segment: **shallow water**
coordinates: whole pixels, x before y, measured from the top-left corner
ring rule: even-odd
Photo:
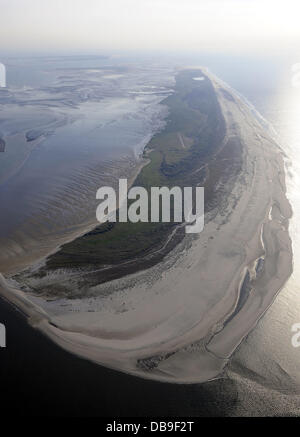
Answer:
[[[95,221],[96,191],[102,184],[107,185],[127,168],[126,177],[130,177],[139,156],[152,134],[162,126],[166,108],[159,104],[171,90],[172,78],[168,70],[123,67],[124,74],[107,74],[120,71],[115,67],[91,69],[70,65],[58,62],[51,64],[51,86],[43,86],[44,77],[33,86],[31,80],[25,88],[15,83],[0,95],[0,133],[6,142],[6,151],[0,155],[0,203],[5,206],[0,213],[0,239],[3,249],[0,258],[0,271],[4,271],[11,258],[32,248],[31,243],[35,240],[47,239],[59,232],[67,234],[76,226],[83,227]],[[24,136],[28,133],[38,140],[27,142]]]
[[[278,76],[278,80],[274,82],[274,76],[270,73],[272,78],[265,77],[265,88],[262,81],[259,86],[260,92],[256,92],[254,88],[249,88],[249,78],[245,79],[244,89],[240,79],[239,89],[255,106],[260,112],[273,126],[278,135],[278,140],[283,150],[286,154],[286,176],[287,194],[293,210],[293,214],[289,229],[293,247],[293,262],[294,272],[265,315],[235,353],[233,361],[233,369],[243,370],[244,377],[249,378],[248,384],[239,382],[240,397],[244,400],[240,403],[238,408],[239,414],[247,414],[247,409],[258,414],[269,414],[277,410],[282,414],[300,414],[300,398],[288,395],[294,393],[300,394],[300,348],[292,347],[292,325],[300,322],[300,196],[300,89],[292,88],[290,81]],[[264,403],[257,402],[259,396],[245,396],[246,392],[253,390],[259,392],[257,384],[251,383],[251,378],[271,390],[259,398],[264,399]],[[286,70],[288,73],[290,65],[286,64]],[[235,87],[234,79],[230,84]]]

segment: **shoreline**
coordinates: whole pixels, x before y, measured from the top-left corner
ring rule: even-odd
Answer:
[[[46,246],[46,249],[35,250],[34,255],[27,253],[26,256],[26,261],[19,261],[14,265],[12,261],[9,262],[10,268],[1,273],[10,277],[20,273],[30,268],[34,268],[39,265],[44,263],[46,259],[60,250],[62,246],[80,237],[93,230],[98,226],[96,218],[91,218],[82,225],[78,224],[70,227],[63,238],[59,238],[60,231],[57,234],[57,239],[58,241],[55,247],[52,243],[51,252]],[[142,157],[134,158],[130,157],[128,158],[130,165],[126,167],[123,165],[122,170],[125,174],[131,173],[128,182],[130,187],[144,166],[147,165],[147,158]],[[125,162],[123,158],[119,162],[117,159],[114,163],[116,166],[120,166]],[[52,237],[50,241],[54,241]],[[133,167],[134,171],[130,168]]]
[[[82,317],[73,314],[49,316],[46,311],[33,302],[22,292],[8,286],[1,274],[0,281],[0,293],[29,316],[29,322],[65,349],[75,354],[111,368],[144,378],[175,383],[198,383],[218,378],[233,352],[270,306],[291,273],[291,244],[287,229],[291,211],[285,193],[284,168],[282,158],[272,139],[262,140],[263,129],[257,124],[253,133],[254,122],[250,117],[250,111],[241,100],[234,95],[233,101],[222,94],[223,85],[210,76],[226,119],[228,135],[238,135],[234,127],[238,121],[244,141],[250,137],[254,144],[245,146],[248,177],[252,182],[251,188],[240,181],[235,186],[233,191],[238,203],[227,222],[223,223],[220,216],[217,221],[208,223],[204,236],[207,241],[222,229],[224,237],[219,237],[220,250],[228,250],[226,242],[232,240],[232,235],[238,235],[243,239],[243,232],[251,231],[251,238],[246,240],[246,250],[232,244],[231,251],[235,266],[230,266],[228,261],[222,259],[228,269],[227,292],[218,289],[224,278],[217,277],[214,284],[209,274],[214,265],[218,265],[218,258],[213,250],[207,251],[194,239],[189,241],[190,247],[185,247],[183,242],[162,261],[163,266],[155,266],[148,271],[139,272],[113,282],[121,301],[126,301],[126,290],[133,308],[117,314],[107,312],[89,313],[85,310]],[[254,290],[236,315],[225,325],[226,321],[235,310],[239,296],[239,286],[247,269],[259,258],[264,250],[261,243],[261,226],[263,230],[265,250],[267,255],[263,275],[252,278]],[[199,294],[197,280],[199,283],[199,266],[202,266],[202,275],[206,276],[206,289],[217,289],[216,303],[211,302],[208,291],[205,300]],[[260,217],[245,227],[241,221],[252,201],[257,207]],[[177,284],[184,272],[184,267],[189,269],[190,275],[184,286],[189,289],[190,300],[180,294],[182,280]],[[155,286],[160,298],[152,291],[152,302],[147,304],[147,288],[144,284],[146,278]],[[269,212],[273,205],[280,205],[283,218],[270,216]],[[136,361],[156,366],[146,370],[136,368]],[[147,307],[150,312],[149,322],[140,320]],[[105,291],[106,284],[95,288],[95,292]],[[280,178],[275,188],[270,181],[275,176],[275,183],[280,173]],[[250,158],[251,154],[256,157],[256,169]],[[201,263],[206,259],[214,262],[206,262],[207,272]],[[182,320],[183,314],[190,315],[190,320]],[[276,272],[282,272],[279,278],[274,275],[274,263]],[[176,290],[167,291],[168,284]],[[246,120],[251,120],[250,132]],[[137,298],[129,296],[131,289]],[[138,296],[141,292],[146,303]],[[160,301],[161,308],[154,312]],[[96,328],[97,322],[101,320],[100,327]],[[263,151],[259,150],[264,140]],[[170,302],[172,295],[175,302]],[[268,191],[272,187],[271,196]]]
[[[194,70],[185,75],[178,75],[175,88],[176,92],[161,102],[168,110],[169,115],[162,130],[157,132],[146,145],[142,156],[149,158],[148,164],[138,174],[133,184],[149,189],[151,185],[164,186],[176,185],[185,186],[197,186],[201,182],[205,188],[205,206],[206,212],[214,210],[221,200],[221,192],[215,188],[220,182],[227,183],[228,174],[236,175],[240,169],[241,151],[234,147],[226,137],[225,122],[214,90],[209,79],[201,88],[205,95],[208,91],[211,101],[209,106],[200,91],[198,107],[208,106],[200,111],[193,108],[193,101],[186,103],[184,98],[188,98],[187,90],[194,89],[192,76],[199,72]],[[158,225],[126,224],[115,223],[109,229],[104,225],[98,225],[90,232],[61,247],[59,251],[46,258],[46,264],[37,269],[31,269],[16,277],[17,281],[27,283],[28,287],[27,291],[37,297],[42,296],[48,299],[59,299],[64,296],[72,298],[86,296],[86,289],[102,283],[110,282],[148,269],[163,261],[164,257],[175,248],[185,236],[183,224]],[[185,121],[187,114],[191,116],[192,130],[189,123],[183,122],[178,128],[178,110]],[[178,129],[187,136],[188,145],[183,150]],[[218,162],[221,155],[220,161],[228,161],[222,170]],[[235,150],[236,154],[234,158],[230,159]],[[195,132],[201,133],[199,139]],[[174,148],[176,142],[179,149]],[[138,240],[140,244],[133,243]],[[183,105],[183,110],[178,109]],[[83,254],[79,259],[78,254]],[[186,148],[190,150],[182,152]],[[171,158],[171,164],[167,163]],[[102,234],[100,239],[98,233]]]

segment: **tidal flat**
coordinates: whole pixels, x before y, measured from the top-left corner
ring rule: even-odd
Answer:
[[[23,309],[29,316],[29,321],[58,344],[73,353],[109,367],[146,378],[177,383],[203,382],[218,377],[224,370],[233,352],[271,304],[292,271],[292,253],[287,224],[292,212],[285,194],[285,179],[282,152],[244,100],[222,82],[204,70],[200,72],[185,70],[177,76],[190,78],[181,99],[186,99],[198,122],[184,128],[180,123],[184,120],[181,112],[170,133],[170,123],[148,143],[148,165],[143,166],[135,181],[143,184],[152,183],[152,177],[179,179],[178,173],[207,183],[208,201],[205,230],[197,236],[185,236],[177,241],[157,262],[132,271],[124,269],[121,276],[102,281],[105,272],[84,271],[85,267],[71,263],[70,267],[54,265],[54,272],[38,275],[38,269],[44,269],[51,258],[18,274],[9,283],[1,278],[1,294]],[[199,117],[197,105],[200,97],[197,91],[209,83],[206,104],[201,100],[201,113],[213,104],[219,111],[224,130],[215,129],[207,136],[196,163],[194,139],[201,138],[209,117]],[[168,154],[163,154],[166,137],[161,142],[161,132],[170,134],[172,141],[168,144],[176,149],[173,162],[168,161]],[[85,238],[101,239],[101,235],[90,231],[69,245],[82,244]],[[65,293],[64,278],[75,292],[73,296],[58,296]],[[182,110],[176,89],[169,99]],[[54,297],[48,292],[38,292],[51,283]],[[247,294],[241,299],[246,277],[248,277]],[[219,133],[218,142],[206,142]],[[206,80],[194,81],[192,77],[198,77],[203,74]],[[80,294],[76,296],[78,280],[82,285]],[[58,260],[60,251],[56,251],[52,259]],[[206,171],[197,173],[202,163]]]

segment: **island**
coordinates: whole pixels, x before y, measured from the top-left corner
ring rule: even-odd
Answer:
[[[253,108],[237,93],[205,69],[181,69],[177,74],[173,93],[161,103],[167,107],[168,113],[164,127],[154,135],[144,150],[137,174],[131,183],[149,189],[153,186],[203,186],[205,190],[205,224],[203,232],[191,235],[184,232],[184,225],[176,223],[104,223],[63,245],[40,262],[23,270],[14,276],[9,284],[1,277],[1,294],[21,308],[28,316],[30,322],[63,348],[100,364],[145,378],[182,383],[192,383],[210,380],[222,374],[233,352],[264,314],[292,272],[292,253],[288,227],[291,209],[286,196],[283,153]]]

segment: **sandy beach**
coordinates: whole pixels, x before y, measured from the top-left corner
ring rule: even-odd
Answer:
[[[230,190],[226,184],[223,188],[224,196],[216,212],[207,215],[204,230],[201,234],[187,237],[156,266],[111,282],[92,287],[87,298],[69,300],[65,299],[48,300],[20,291],[15,283],[0,276],[0,295],[19,308],[28,316],[29,322],[66,350],[100,364],[145,378],[178,383],[198,383],[216,378],[221,374],[234,351],[268,309],[292,272],[292,257],[291,242],[288,232],[288,221],[291,216],[291,209],[286,197],[284,165],[281,151],[243,100],[210,74],[226,123],[226,141],[238,139],[243,149],[243,169]]]

